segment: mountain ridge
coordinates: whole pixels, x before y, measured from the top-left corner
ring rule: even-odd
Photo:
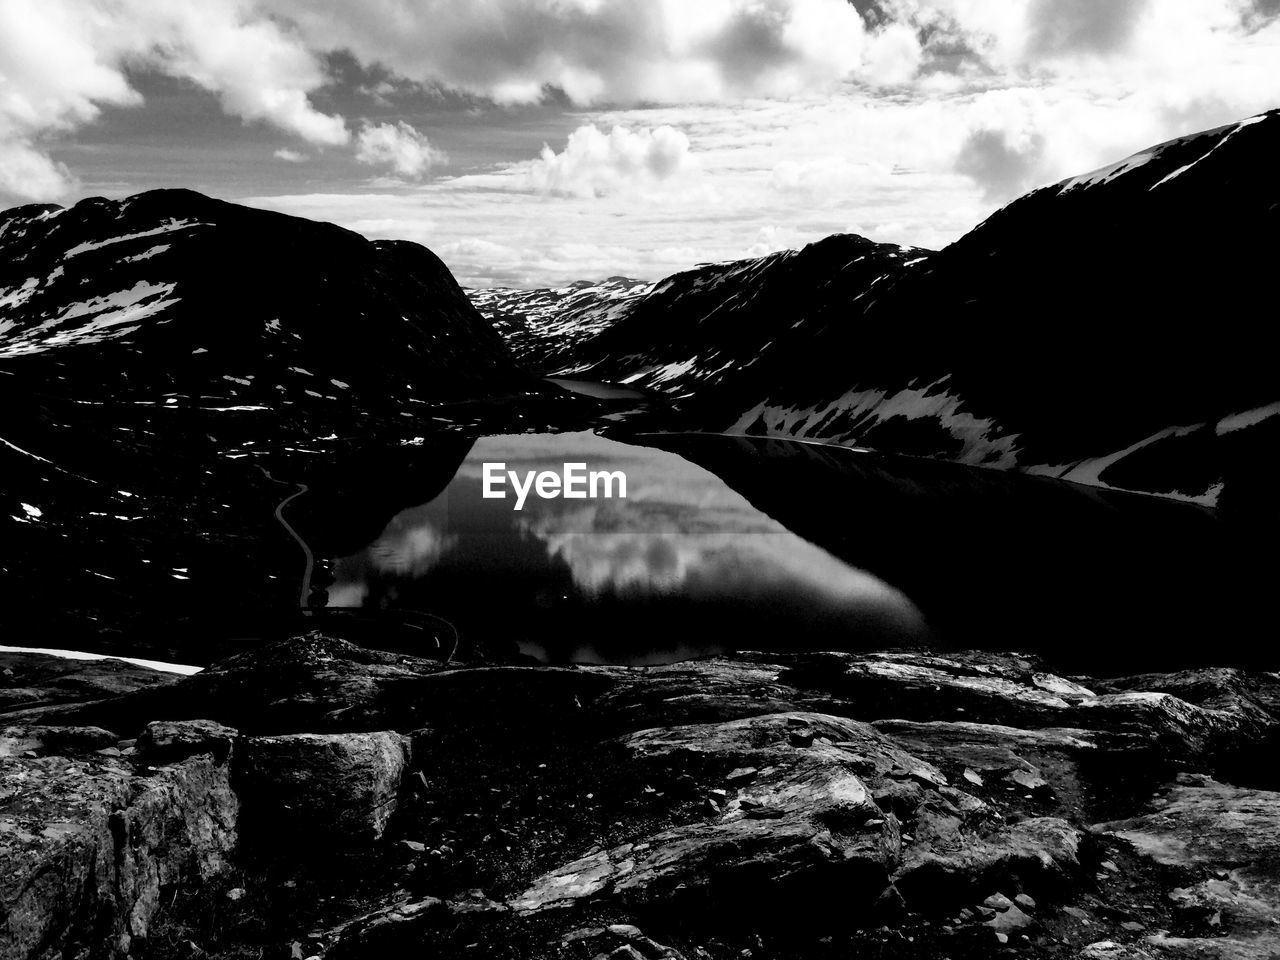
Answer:
[[[1280,147],[1280,111],[1273,110],[1233,124],[1167,141],[1093,172],[1031,191],[1004,207],[941,252],[914,251],[829,291],[840,271],[814,251],[853,242],[838,235],[801,250],[701,268],[659,281],[648,294],[609,303],[611,321],[575,344],[560,372],[650,386],[676,399],[686,428],[815,440],[1052,476],[1083,483],[1212,504],[1266,504],[1264,476],[1277,473],[1273,449],[1280,445],[1277,390],[1258,304],[1273,299],[1267,283],[1280,235],[1280,188],[1272,172]],[[768,264],[813,260],[813,271],[780,282]],[[710,326],[723,335],[717,344],[701,332]]]

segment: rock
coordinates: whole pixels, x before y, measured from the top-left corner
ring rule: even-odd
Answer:
[[[636,926],[629,924],[619,924],[610,924],[606,929],[609,933],[615,936],[630,940],[638,939],[643,937],[643,932]]]
[[[1006,911],[1013,907],[1013,902],[1002,893],[997,892],[987,897],[983,902],[983,906],[998,912]]]
[[[1082,960],[1153,960],[1152,954],[1131,945],[1122,945],[1112,941],[1099,941],[1084,947],[1077,956]]]
[[[1037,771],[1031,770],[1019,769],[1007,774],[1006,781],[1033,795],[1045,796],[1051,794],[1052,790],[1046,780]]]
[[[11,756],[54,754],[68,756],[90,753],[116,746],[118,738],[115,733],[96,726],[77,727],[63,726],[31,725],[5,727],[0,733],[0,757]]]
[[[320,847],[360,848],[381,837],[394,810],[407,763],[408,738],[392,732],[340,734],[297,734],[269,737],[249,737],[242,739],[236,766],[236,784],[246,807],[246,828],[259,832],[263,842],[302,842]]]
[[[1280,916],[1280,793],[1234,787],[1204,779],[1171,785],[1161,796],[1157,811],[1140,817],[1097,825],[1093,830],[1128,841],[1141,856],[1165,868],[1181,871],[1194,882],[1174,890],[1171,898],[1188,918],[1212,926],[1214,937],[1174,937],[1158,934],[1150,940],[1159,950],[1176,956],[1259,957],[1280,951],[1280,930],[1274,919]]]
[[[164,687],[178,682],[179,676],[113,659],[79,660],[40,654],[12,653],[0,652],[0,664],[5,672],[0,688],[0,715],[5,715],[4,723],[39,723],[38,717],[51,707],[104,700],[136,691]]]
[[[656,770],[696,757],[730,770],[748,761],[760,771],[749,790],[755,809],[734,798],[717,820],[677,826],[646,836],[643,851],[630,844],[588,854],[545,875],[511,901],[518,914],[538,914],[600,899],[633,906],[712,905],[713,900],[740,910],[753,904],[776,907],[780,897],[838,902],[843,909],[868,913],[885,888],[901,853],[896,820],[883,818],[864,779],[851,771],[851,754],[834,741],[859,742],[859,769],[925,768],[865,725],[816,714],[778,714],[711,725],[689,725],[645,731],[624,739],[623,746],[639,763]],[[833,741],[800,747],[791,741],[798,720],[805,730]],[[760,807],[776,811],[777,816],[763,821],[747,813]],[[873,818],[883,822],[874,830],[862,829]]]
[[[1037,903],[1032,897],[1025,893],[1020,893],[1014,898],[1014,902],[1023,910],[1029,912],[1034,912],[1037,907]]]
[[[1042,672],[1031,673],[1031,682],[1035,687],[1068,700],[1081,700],[1093,697],[1097,695],[1090,689],[1081,685],[1054,675]]]
[[[1078,728],[1025,729],[1001,725],[968,722],[878,720],[872,725],[916,754],[946,770],[959,769],[962,780],[974,786],[984,786],[990,781],[1002,781],[1042,801],[1053,796],[1068,804],[1077,804],[1086,792],[1084,766],[1107,751],[1147,749],[1134,738]]]
[[[208,753],[221,762],[228,757],[238,735],[238,731],[209,720],[189,720],[185,721],[155,721],[148,724],[138,738],[135,747],[135,752],[139,762],[157,766],[179,761],[193,755]]]
[[[1074,708],[1066,699],[1031,682],[1032,671],[984,661],[982,655],[969,659],[966,655],[934,656],[919,654],[820,654],[801,658],[779,678],[799,688],[815,688],[859,706],[860,715],[868,719],[895,718],[926,721],[955,720],[1036,728],[1074,725],[1067,720]]]
[[[1244,747],[1260,744],[1275,733],[1275,720],[1261,718],[1253,712],[1236,708],[1220,709],[1197,706],[1168,693],[1147,691],[1135,691],[1105,695],[1079,703],[1077,721],[1081,726],[1141,734],[1168,757],[1216,759],[1220,753],[1232,753]]]
[[[741,786],[750,782],[755,779],[759,771],[754,767],[739,767],[731,771],[726,777],[726,782],[733,786]]]
[[[238,901],[244,897],[246,893],[245,889],[241,887],[236,887],[227,891],[226,898],[234,902]]]
[[[96,956],[127,957],[134,939],[146,936],[164,890],[205,882],[225,871],[237,838],[239,804],[231,789],[228,765],[204,754],[139,777],[128,764],[114,758],[0,758],[0,861],[5,868],[0,880],[0,956],[18,958],[59,955],[64,945],[71,949],[86,945]]]
[[[1080,875],[1079,851],[1082,832],[1058,818],[1032,818],[976,836],[967,836],[958,844],[951,842],[945,845],[924,844],[914,847],[895,877],[895,884],[913,910],[932,912],[948,911],[954,904],[968,902],[1002,888],[1024,888],[1057,894],[1069,888]]]
[[[984,900],[982,905],[995,912],[984,924],[1000,934],[1006,934],[1029,927],[1033,922],[1031,918],[1003,894],[995,893]]]

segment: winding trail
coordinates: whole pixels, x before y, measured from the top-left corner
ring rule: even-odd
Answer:
[[[299,606],[305,612],[309,611],[310,602],[311,584],[314,568],[314,555],[310,547],[297,531],[284,516],[284,509],[293,500],[309,491],[309,485],[298,482],[296,491],[283,499],[274,509],[274,516],[281,525],[299,545],[304,554],[305,562],[299,597]],[[286,481],[277,480],[264,466],[255,464],[267,479],[275,483],[286,484]]]

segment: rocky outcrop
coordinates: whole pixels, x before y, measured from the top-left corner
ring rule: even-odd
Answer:
[[[104,757],[70,759],[65,756],[0,758],[0,897],[4,918],[0,930],[0,956],[129,956],[134,939],[146,937],[164,891],[180,885],[206,882],[226,870],[236,844],[239,803],[231,789],[228,763],[204,754],[168,766],[139,770],[123,759]]]
[[[37,654],[0,652],[0,716],[24,708],[38,709],[57,704],[78,703],[115,697],[135,690],[161,687],[178,681],[177,676],[115,659],[80,660]]]
[[[370,650],[315,632],[242,654],[165,689],[135,691],[104,702],[51,706],[39,726],[7,728],[0,740],[0,762],[45,778],[28,806],[5,821],[5,857],[39,879],[5,888],[15,955],[36,957],[50,944],[89,945],[86,910],[96,911],[100,945],[196,943],[212,958],[263,952],[334,959],[423,954],[528,958],[661,957],[990,956],[1120,958],[1269,955],[1276,795],[1206,778],[1249,769],[1260,779],[1275,731],[1273,674],[1213,670],[1107,679],[1059,676],[1031,656],[978,653],[753,654],[648,668],[463,666]],[[111,809],[158,866],[120,865],[91,851],[115,850]],[[38,867],[63,857],[48,826],[74,821],[76,871]],[[229,861],[237,884],[225,897],[199,894]],[[1181,780],[1148,809],[1152,790],[1180,774]],[[234,826],[219,828],[212,810],[235,811]],[[177,890],[158,910],[154,890]]]
[[[1232,787],[1201,776],[1184,776],[1155,798],[1153,811],[1142,816],[1095,826],[1095,830],[1130,843],[1139,855],[1168,870],[1178,883],[1169,894],[1184,929],[1180,932],[1160,931],[1147,940],[1156,955],[1191,958],[1250,958],[1280,956],[1280,793]]]
[[[633,762],[671,780],[695,765],[705,794],[705,818],[581,858],[541,878],[510,902],[517,913],[528,913],[607,898],[629,905],[653,907],[675,900],[742,907],[793,900],[840,902],[846,912],[871,916],[878,905],[898,899],[891,891],[891,876],[901,860],[902,844],[897,816],[879,805],[892,806],[893,790],[884,789],[887,778],[938,785],[945,781],[936,770],[905,753],[862,724],[816,714],[773,714],[715,725],[690,725],[639,732],[621,742]]]

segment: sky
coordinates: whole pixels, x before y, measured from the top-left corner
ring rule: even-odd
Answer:
[[[956,239],[1006,202],[1031,188],[1093,169],[1152,144],[1280,106],[1280,0],[30,0],[0,0],[0,207],[183,186],[237,202],[337,223],[370,237],[416,240],[438,253],[465,286],[545,286],[618,275],[655,280],[698,263],[762,255],[843,231],[934,250]]]

